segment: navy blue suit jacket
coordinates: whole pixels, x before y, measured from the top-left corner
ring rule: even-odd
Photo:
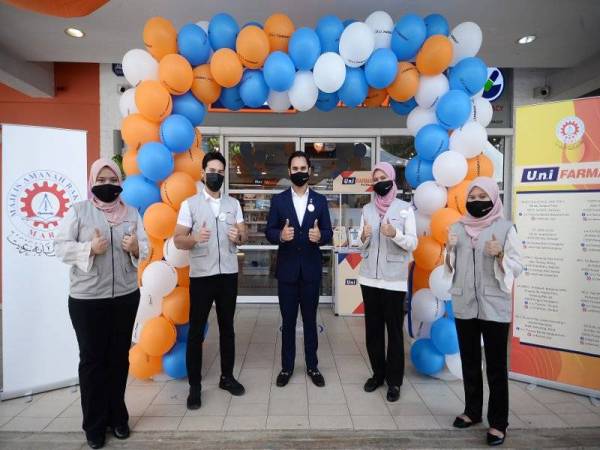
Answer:
[[[276,279],[285,282],[296,282],[301,280],[310,281],[320,281],[322,273],[322,255],[319,246],[330,244],[333,234],[326,196],[309,189],[309,198],[302,225],[299,224],[292,198],[292,192],[291,188],[273,196],[271,203],[265,234],[269,242],[274,245],[279,245],[277,257]],[[294,240],[287,242],[280,242],[280,235],[285,223],[288,218],[290,225],[294,227]],[[309,241],[309,231],[314,225],[315,220],[318,220],[318,224],[321,234],[321,240],[318,244]],[[311,212],[307,206],[312,204],[315,209]]]

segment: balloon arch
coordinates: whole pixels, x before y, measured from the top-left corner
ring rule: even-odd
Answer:
[[[487,79],[487,65],[475,56],[482,44],[482,30],[473,22],[463,22],[451,30],[445,18],[437,13],[424,18],[408,13],[395,23],[388,13],[376,10],[362,22],[329,15],[321,18],[314,28],[296,28],[290,17],[280,13],[271,15],[263,25],[252,21],[241,28],[230,14],[219,13],[209,21],[185,24],[178,32],[170,21],[159,16],[148,20],[142,34],[146,49],[132,49],[124,55],[122,66],[125,77],[134,86],[123,94],[119,104],[123,119],[121,132],[128,149],[122,160],[126,176],[122,199],[140,211],[149,239],[150,257],[140,263],[139,274],[142,296],[134,334],[135,345],[130,352],[130,371],[137,378],[148,378],[163,372],[174,378],[186,377],[185,346],[189,308],[189,261],[187,252],[175,249],[172,238],[180,203],[196,192],[195,182],[201,178],[201,136],[197,128],[203,121],[207,106],[218,102],[230,111],[266,105],[274,112],[319,110],[331,111],[341,103],[347,107],[380,107],[387,101],[395,113],[407,116],[407,128],[415,138],[416,156],[410,160],[404,173],[414,192],[419,243],[414,255],[415,264],[411,270],[411,307],[404,326],[411,342],[411,359],[418,372],[443,378],[462,376],[447,277],[443,276],[442,258],[448,227],[464,214],[468,180],[493,173],[493,163],[482,153],[488,144],[486,128],[492,117],[491,105],[482,95]]]

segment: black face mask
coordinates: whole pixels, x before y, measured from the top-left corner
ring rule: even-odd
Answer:
[[[373,188],[376,194],[382,197],[389,193],[393,186],[393,180],[387,180],[385,181],[380,181],[374,184]]]
[[[206,173],[206,186],[213,192],[218,192],[221,188],[223,184],[224,180],[224,176],[218,173]]]
[[[307,172],[295,172],[290,175],[291,180],[296,186],[300,187],[304,185],[308,182],[309,178],[309,173]]]
[[[101,201],[105,203],[111,203],[115,201],[123,190],[121,186],[113,184],[102,184],[93,186],[91,190],[95,197]]]
[[[478,218],[482,218],[486,216],[492,209],[495,204],[491,201],[468,201],[466,204],[466,209],[473,217]]]

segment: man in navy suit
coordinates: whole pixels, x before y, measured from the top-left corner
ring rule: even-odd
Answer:
[[[333,234],[327,200],[324,196],[307,187],[312,171],[309,157],[304,152],[298,151],[292,154],[288,161],[288,170],[293,186],[272,198],[266,229],[266,238],[273,244],[278,246],[276,276],[278,280],[278,295],[283,324],[282,331],[282,369],[277,378],[277,386],[282,387],[288,383],[294,370],[295,352],[295,334],[298,311],[300,306],[303,323],[306,367],[308,374],[315,385],[321,387],[325,385],[324,379],[318,368],[317,350],[318,342],[316,320],[322,272],[322,257],[320,246],[330,243]]]

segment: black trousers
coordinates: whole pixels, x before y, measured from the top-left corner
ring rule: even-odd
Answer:
[[[186,355],[186,361],[190,386],[200,386],[202,377],[202,348],[204,340],[204,331],[213,302],[215,303],[219,331],[221,371],[221,376],[232,377],[235,357],[235,344],[234,319],[238,287],[238,273],[232,274],[222,274],[205,277],[190,278],[190,307],[189,330]]]
[[[456,324],[460,350],[465,396],[465,413],[472,421],[480,420],[482,416],[483,394],[483,386],[481,348],[481,336],[483,335],[487,377],[490,392],[487,415],[489,426],[505,433],[508,424],[509,400],[507,360],[508,337],[510,324],[476,319],[463,320],[456,318]]]
[[[140,294],[137,290],[130,294],[112,299],[82,300],[69,297],[69,313],[76,335],[79,347],[79,377],[83,418],[82,426],[88,438],[103,436],[107,426],[117,426],[127,424],[129,417],[124,398],[129,366],[128,356],[131,343],[132,332],[139,302]]]
[[[365,314],[366,346],[374,376],[380,381],[386,380],[389,386],[398,386],[402,385],[404,374],[403,315],[405,292],[388,290],[361,285]],[[387,358],[385,346],[385,334],[386,328],[388,337]]]
[[[300,281],[293,283],[278,281],[278,294],[280,309],[282,317],[282,370],[292,372],[294,368],[296,349],[295,339],[298,311],[300,307],[303,324],[306,370],[316,369],[318,365],[317,351],[318,345],[316,318],[319,300],[320,281]]]

